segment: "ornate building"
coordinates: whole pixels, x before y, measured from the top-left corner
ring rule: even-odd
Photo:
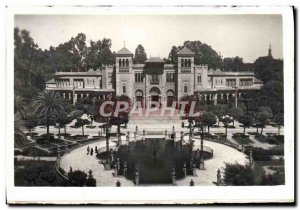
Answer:
[[[183,96],[196,95],[198,100],[202,100],[208,103],[226,103],[230,97],[239,97],[246,91],[260,90],[262,82],[254,77],[254,72],[224,72],[219,69],[215,70],[209,69],[207,65],[194,65],[194,59],[195,55],[192,51],[185,47],[178,52],[178,59],[177,64],[167,64],[158,57],[151,57],[142,64],[133,64],[133,54],[125,47],[115,53],[115,65],[105,66],[95,71],[91,69],[86,72],[56,72],[54,78],[46,83],[46,89],[59,91],[64,98],[71,99],[75,104],[78,99],[92,96],[101,99],[109,99],[114,95],[118,96],[125,95],[135,101],[141,101],[145,107],[152,101],[156,101],[161,102],[166,101],[169,106],[174,101],[179,101]]]

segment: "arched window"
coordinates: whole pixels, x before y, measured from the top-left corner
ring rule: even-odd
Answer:
[[[187,85],[184,85],[184,93],[187,93],[188,92]]]
[[[187,59],[185,59],[185,67],[187,67]]]
[[[127,58],[126,61],[126,67],[129,67],[129,62]]]
[[[122,65],[122,61],[123,60],[119,59],[119,67],[123,66]]]
[[[127,86],[123,85],[123,94],[127,93],[126,92],[126,87]]]
[[[181,59],[181,67],[184,67],[184,59]]]
[[[188,59],[188,67],[191,67],[191,61],[192,60]]]

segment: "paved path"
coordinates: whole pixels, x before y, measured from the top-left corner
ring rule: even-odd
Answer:
[[[188,186],[192,178],[193,180],[195,185],[198,186],[205,186],[214,185],[216,184],[212,183],[217,181],[217,171],[219,168],[222,172],[222,169],[225,165],[225,163],[234,163],[236,162],[243,165],[248,163],[249,162],[247,156],[243,153],[233,148],[219,143],[207,141],[204,141],[204,146],[207,146],[213,149],[213,157],[210,159],[205,161],[205,170],[196,169],[197,176],[188,176],[183,179],[176,181],[176,185],[181,186]],[[200,145],[200,140],[196,140],[194,145]]]
[[[87,151],[86,149],[88,145],[80,147],[63,156],[62,157],[60,166],[67,172],[69,171],[70,167],[72,167],[73,171],[77,169],[87,172],[92,169],[93,175],[97,182],[97,186],[115,186],[117,181],[120,180],[122,186],[135,186],[133,182],[123,177],[114,177],[112,174],[114,170],[104,170],[103,165],[99,163],[99,159],[97,159],[95,155],[91,156],[87,155]],[[193,179],[196,185],[215,185],[212,183],[216,181],[216,174],[218,169],[224,166],[225,162],[232,163],[237,162],[244,165],[248,161],[245,154],[240,152],[233,148],[225,145],[213,142],[208,141],[204,141],[204,146],[208,146],[214,150],[214,154],[213,158],[205,162],[206,170],[197,170],[197,176],[189,176],[176,182],[176,185],[184,186],[188,186],[191,178]],[[97,146],[98,148],[105,147],[105,141],[100,141],[89,144],[90,148]],[[200,145],[200,139],[194,139],[196,147]],[[113,141],[109,145],[114,145]]]
[[[91,170],[96,181],[97,186],[116,186],[117,179],[120,181],[122,186],[134,186],[134,183],[127,179],[123,177],[115,177],[111,174],[113,174],[113,170],[104,170],[103,164],[99,163],[99,159],[97,158],[95,152],[93,156],[87,154],[87,146],[94,149],[96,145],[98,148],[105,147],[106,142],[102,140],[103,141],[98,141],[78,148],[65,155],[61,157],[60,167],[64,169],[67,173],[72,166],[73,171],[78,169],[88,174],[88,171]],[[110,142],[110,146],[116,145],[112,142]]]

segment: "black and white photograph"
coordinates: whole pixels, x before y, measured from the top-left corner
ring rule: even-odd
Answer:
[[[293,7],[241,7],[237,8],[191,7],[147,8],[105,7],[74,8],[70,6],[62,8],[50,7],[8,8],[7,45],[7,102],[9,106],[7,113],[8,131],[7,140],[7,203],[14,204],[185,204],[294,202],[294,48]]]

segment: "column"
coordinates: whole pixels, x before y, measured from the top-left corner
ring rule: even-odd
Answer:
[[[217,94],[215,94],[213,98],[214,98],[214,105],[217,105]]]
[[[65,94],[67,93],[63,93],[63,97],[65,100]]]
[[[77,101],[77,94],[74,94],[73,97],[73,104],[74,106]]]

